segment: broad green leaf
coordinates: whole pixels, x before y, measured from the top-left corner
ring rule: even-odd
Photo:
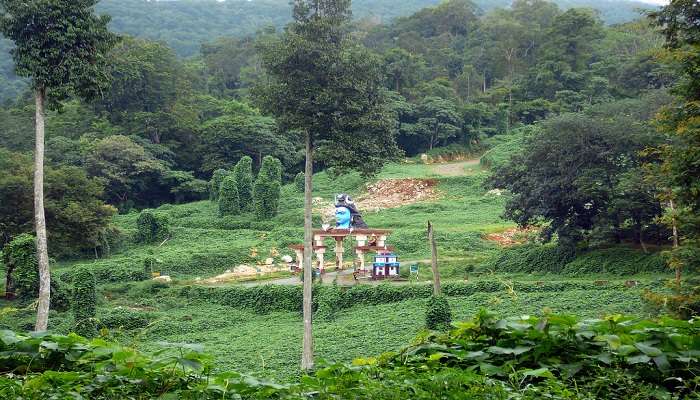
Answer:
[[[657,357],[663,354],[663,352],[659,349],[640,342],[641,343],[635,343],[635,347],[636,347],[646,355],[650,357]]]
[[[648,363],[651,359],[649,356],[642,354],[641,355],[633,356],[626,359],[629,364],[631,364]]]
[[[523,374],[524,376],[543,377],[550,378],[554,378],[554,376],[549,369],[550,368],[543,367],[545,368],[541,368],[533,370],[529,370]]]
[[[487,351],[493,354],[519,355],[531,350],[533,347],[523,346],[517,346],[514,348],[505,348],[497,346],[490,346]]]

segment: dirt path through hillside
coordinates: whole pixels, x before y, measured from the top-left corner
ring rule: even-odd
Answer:
[[[432,171],[436,174],[446,176],[459,176],[468,175],[469,171],[466,169],[471,167],[476,170],[480,165],[480,158],[451,163],[437,164],[431,166]]]

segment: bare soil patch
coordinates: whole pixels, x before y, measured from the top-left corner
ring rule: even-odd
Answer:
[[[436,189],[437,185],[437,180],[433,179],[393,179],[389,180],[382,180],[367,186],[367,192],[358,198],[357,202],[361,211],[374,212],[384,209],[396,208],[420,202],[435,200],[439,197]]]
[[[533,227],[528,227],[524,228],[514,228],[508,229],[503,232],[493,233],[486,235],[486,240],[492,241],[497,243],[502,246],[506,247],[525,243],[530,235],[538,232],[538,229]]]
[[[476,168],[480,166],[480,159],[470,159],[465,161],[459,162],[444,163],[440,164],[435,164],[431,166],[434,173],[445,176],[461,176],[471,174],[466,168],[470,167]]]
[[[393,179],[381,180],[366,186],[366,192],[361,195],[354,200],[361,213],[376,212],[386,209],[396,208],[420,202],[435,200],[439,198],[439,194],[437,191],[437,180],[433,179],[419,179],[412,178],[408,179]],[[320,213],[324,222],[333,226],[335,218],[335,207],[333,202],[318,197],[313,199],[314,212]]]

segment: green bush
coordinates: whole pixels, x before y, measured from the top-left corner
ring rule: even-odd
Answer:
[[[145,266],[141,267],[136,266],[132,267],[122,266],[124,265],[116,266],[111,263],[106,263],[102,264],[83,264],[76,266],[79,268],[83,267],[90,268],[99,284],[112,283],[143,281],[151,278],[150,273],[145,273]],[[69,271],[61,271],[58,275],[63,282],[70,283],[74,282],[73,274]]]
[[[99,327],[102,328],[114,329],[131,330],[143,328],[149,325],[152,318],[152,313],[124,308],[117,308],[104,313],[99,316]]]
[[[240,200],[236,181],[234,175],[230,175],[225,177],[221,185],[218,204],[219,208],[219,217],[235,215],[240,214]]]
[[[302,312],[302,286],[264,285],[253,287],[232,286],[228,287],[213,287],[187,286],[180,288],[173,288],[173,293],[191,301],[197,300],[251,311],[261,314],[278,311]],[[357,285],[347,288],[335,286],[314,286],[314,307],[326,317],[332,319],[338,311],[360,305],[374,305],[394,303],[414,299],[429,299],[433,293],[432,285],[425,284],[415,285],[403,285],[381,284],[379,285]],[[625,286],[620,283],[600,285],[590,282],[577,281],[555,282],[516,282],[508,285],[497,281],[480,281],[476,282],[449,282],[442,285],[443,296],[454,297],[466,297],[478,293],[496,293],[509,291],[533,293],[556,293],[574,290],[587,290],[592,292],[614,288],[625,290]]]
[[[3,253],[3,261],[5,265],[6,283],[6,292],[15,296],[21,299],[27,299],[34,298],[38,295],[39,285],[38,265],[36,255],[36,242],[35,237],[29,234],[21,234],[16,237],[10,242],[4,246]]]
[[[487,267],[493,269],[498,272],[521,273],[560,273],[566,264],[575,258],[575,250],[570,247],[562,246],[555,244],[540,245],[536,244],[528,244],[505,249],[493,260],[487,264]]]
[[[255,183],[253,192],[254,204],[254,209],[256,217],[260,219],[270,219],[277,215],[279,203],[281,187],[281,177],[282,171],[280,161],[275,158],[267,155],[263,160],[262,166]]]
[[[618,248],[599,249],[590,251],[580,254],[573,260],[564,266],[561,272],[570,275],[581,276],[594,273],[606,273],[618,275],[632,275],[642,273],[661,273],[669,271],[665,261],[661,254],[657,253],[647,254],[637,250],[617,247]]]
[[[593,249],[576,253],[572,248],[551,243],[544,245],[530,244],[517,246],[502,250],[498,255],[483,266],[498,272],[519,273],[558,273],[574,276],[584,276],[589,274],[604,273],[623,276],[644,273],[662,273],[668,270],[661,254],[657,253],[647,254],[634,249],[623,247],[616,247],[604,249]]]
[[[299,192],[304,193],[305,191],[305,174],[302,172],[300,172],[295,176],[294,181],[294,188]]]
[[[253,181],[252,158],[248,156],[244,156],[239,160],[234,169],[233,175],[236,181],[240,207],[242,211],[253,211]]]
[[[96,326],[95,322],[97,298],[96,295],[96,282],[94,274],[87,268],[80,268],[73,273],[73,298],[71,305],[75,319],[75,331],[82,336],[90,337],[95,335],[96,331]]]
[[[491,148],[480,158],[480,164],[485,167],[496,168],[503,166],[515,155],[521,152],[523,148],[525,138],[539,128],[531,127],[523,127],[512,131],[503,135],[498,135],[487,139],[485,145]]]
[[[219,191],[224,178],[230,174],[230,172],[224,169],[218,169],[213,172],[212,178],[209,183],[209,197],[212,202],[217,202],[219,198]]]
[[[450,328],[452,319],[452,315],[448,300],[445,296],[438,296],[432,295],[427,303],[426,310],[426,328],[433,330],[446,330]]]
[[[314,317],[321,320],[330,321],[335,319],[337,313],[343,305],[343,294],[336,285],[329,287],[318,287],[316,291],[316,300],[318,307]]]
[[[150,209],[141,210],[137,220],[137,228],[136,241],[143,243],[150,243],[163,240],[171,236],[170,224],[167,215]]]
[[[69,310],[70,306],[70,300],[72,293],[62,281],[56,276],[52,276],[50,286],[50,306],[51,310],[57,311],[61,312]]]

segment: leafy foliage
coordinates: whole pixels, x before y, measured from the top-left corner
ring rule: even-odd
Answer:
[[[305,176],[303,172],[299,172],[294,178],[294,186],[296,190],[303,193],[303,192],[305,188]]]
[[[223,178],[219,192],[218,207],[219,205],[219,216],[224,217],[222,216],[236,215],[240,213],[241,209],[240,197],[238,190],[238,185],[236,179],[235,174],[231,174]]]
[[[275,398],[300,399],[313,392],[320,399],[356,397],[388,399],[411,394],[412,398],[456,397],[469,394],[471,398],[503,398],[507,392],[510,398],[537,398],[543,395],[556,398],[584,398],[629,396],[647,397],[651,394],[659,398],[670,395],[687,396],[698,387],[698,328],[696,322],[666,319],[648,321],[615,316],[604,319],[580,321],[573,317],[551,314],[538,318],[526,316],[516,318],[500,319],[482,310],[471,322],[459,323],[450,333],[421,335],[412,345],[397,353],[388,353],[375,358],[358,359],[352,364],[331,364],[291,384],[280,385],[232,372],[212,373],[210,358],[202,354],[200,346],[168,344],[171,350],[160,350],[155,360],[129,348],[98,340],[89,341],[77,336],[48,335],[41,337],[22,336],[5,330],[0,338],[0,349],[4,354],[0,371],[4,374],[1,389],[6,393],[28,397],[77,391],[86,396],[108,395],[112,397],[169,393],[182,398]],[[22,370],[23,375],[9,373]]]
[[[253,177],[252,164],[253,160],[248,156],[244,156],[239,160],[234,169],[233,173],[237,186],[240,207],[242,211],[251,211],[254,209],[253,196]],[[281,162],[280,165],[280,174],[281,172]]]
[[[448,299],[444,296],[438,296],[434,295],[429,298],[426,308],[426,327],[431,330],[447,330],[451,325],[452,319],[452,315]]]
[[[140,212],[136,225],[137,225],[137,231],[136,238],[138,242],[149,243],[160,240],[163,240],[171,236],[170,223],[167,216],[154,210],[147,209]]]
[[[230,172],[224,169],[218,169],[213,172],[212,177],[209,183],[209,190],[210,200],[215,202],[219,202],[219,192],[224,178],[228,176]]]
[[[278,159],[267,155],[264,159],[253,188],[253,198],[255,215],[261,219],[269,219],[277,215],[278,211],[281,186],[281,165]]]
[[[107,251],[116,232],[110,227],[111,217],[116,213],[115,209],[102,201],[103,186],[99,180],[89,177],[82,169],[72,166],[47,167],[45,171],[45,203],[47,223],[50,234],[50,250],[53,257],[74,256],[89,251],[93,253],[98,250]],[[14,236],[31,230],[33,222],[33,171],[30,157],[24,154],[6,151],[0,148],[0,229],[3,242],[7,242]]]
[[[142,328],[145,328],[150,322],[153,317],[152,313],[136,310],[132,310],[125,308],[118,308],[105,313],[103,313],[98,316],[98,327],[102,327],[110,329],[131,330]]]
[[[7,297],[16,296],[21,299],[26,299],[35,298],[38,292],[39,284],[38,266],[36,255],[36,241],[35,237],[29,234],[21,234],[4,246],[2,254],[5,267],[6,283],[5,291]]]
[[[18,76],[31,78],[33,87],[42,91],[44,97],[48,89],[49,98],[55,102],[64,100],[74,93],[83,98],[92,99],[106,88],[108,82],[103,73],[106,63],[105,55],[117,40],[117,36],[108,31],[107,27],[109,16],[98,16],[93,13],[96,0],[81,0],[68,7],[59,0],[41,0],[28,2],[9,0],[3,0],[0,5],[4,12],[0,19],[0,32],[15,42],[16,48],[11,51],[15,64],[15,71]],[[47,34],[51,37],[51,41],[43,40]]]
[[[648,120],[653,113],[654,104],[658,107],[659,98],[652,97],[635,103],[650,104],[640,109],[629,102],[592,109],[585,114],[567,114],[545,121],[541,133],[528,138],[522,154],[512,158],[509,163],[494,172],[490,184],[492,188],[508,189],[513,195],[506,204],[505,216],[523,226],[547,221],[543,231],[544,238],[549,239],[556,233],[561,241],[577,242],[586,239],[594,243],[598,241],[620,241],[628,234],[641,243],[645,234],[644,227],[655,225],[655,219],[661,212],[654,185],[642,185],[642,179],[633,178],[644,161],[638,152],[658,142],[649,124],[636,122]],[[637,110],[630,114],[609,114],[622,110]],[[618,133],[624,129],[627,133],[623,140]]]
[[[96,282],[94,274],[87,268],[83,267],[73,273],[73,298],[71,303],[71,307],[75,318],[75,331],[82,336],[91,337],[96,334],[96,321],[95,323],[97,301],[96,290]]]
[[[624,247],[614,247],[603,249],[592,249],[577,252],[571,248],[557,244],[527,244],[506,249],[482,266],[499,272],[518,273],[547,273],[564,274],[574,276],[584,276],[592,274],[609,274],[621,276],[629,276],[648,273],[661,273],[667,270],[665,261],[661,254],[657,253],[646,254],[636,250]]]

